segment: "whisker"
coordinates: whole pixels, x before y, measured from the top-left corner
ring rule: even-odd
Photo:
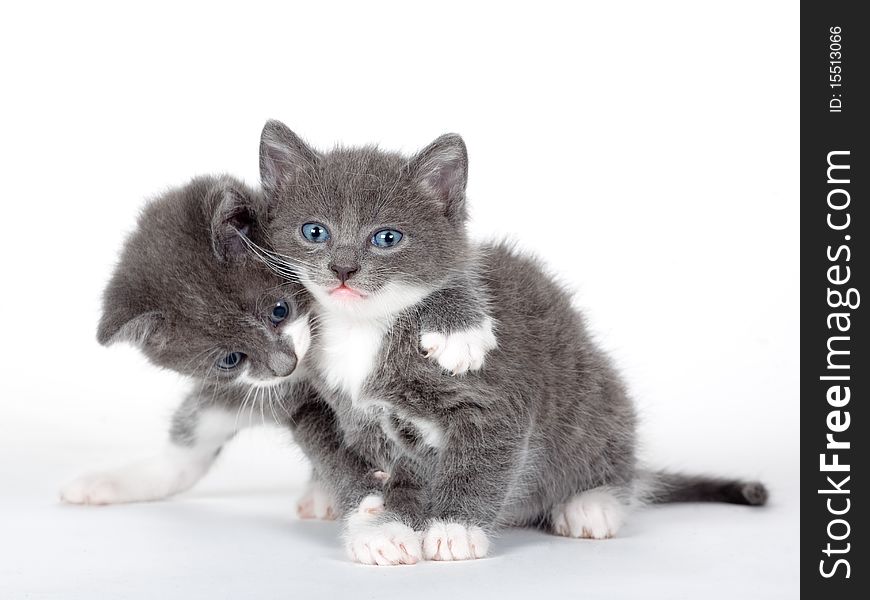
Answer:
[[[234,428],[238,429],[238,421],[245,408],[247,407],[248,400],[250,396],[254,389],[254,385],[250,385],[247,392],[245,395],[237,413]]]
[[[317,265],[296,258],[281,254],[272,250],[265,248],[254,242],[237,229],[235,229],[236,232],[246,245],[250,249],[262,257],[267,257],[278,264],[291,268],[298,265],[304,265],[315,269]]]
[[[269,405],[270,411],[276,424],[280,423],[280,420],[274,408],[273,391],[271,387],[267,389],[268,393]]]
[[[258,396],[257,394],[261,416],[261,423],[264,427],[266,424],[265,420],[264,407],[264,403],[265,403],[264,399],[260,396],[264,394],[264,388],[260,387],[258,390]]]

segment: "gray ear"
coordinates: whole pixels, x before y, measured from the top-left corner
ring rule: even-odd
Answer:
[[[248,253],[246,238],[250,240],[259,221],[267,218],[267,208],[260,194],[245,186],[222,182],[213,191],[213,198],[209,204],[213,207],[211,227],[212,246],[215,254],[221,261],[229,261]]]
[[[141,347],[159,328],[163,320],[162,315],[157,312],[148,312],[139,314],[130,318],[124,317],[124,307],[110,307],[108,296],[105,303],[104,312],[98,327],[97,338],[100,344],[106,346],[119,342],[125,341]]]
[[[276,120],[268,120],[265,125],[261,134],[260,151],[260,170],[262,186],[269,193],[276,192],[282,183],[292,183],[305,169],[309,169],[319,161],[320,156],[284,124]]]
[[[412,175],[424,192],[430,195],[443,205],[445,215],[452,221],[459,223],[466,219],[465,192],[467,182],[468,162],[465,143],[458,134],[446,134],[441,136],[413,157],[409,164]]]
[[[130,270],[131,266],[120,264],[116,269],[103,293],[103,309],[97,332],[97,339],[101,345],[107,346],[116,342],[127,341],[141,347],[162,325],[164,321],[163,317],[149,298],[149,290],[143,286],[141,276]]]

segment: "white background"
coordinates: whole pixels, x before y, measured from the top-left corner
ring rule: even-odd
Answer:
[[[17,3],[0,13],[0,155],[3,177],[2,403],[0,409],[0,592],[2,598],[336,597],[393,597],[400,589],[415,596],[557,597],[797,597],[798,513],[798,148],[798,5],[785,2],[485,3],[439,1],[435,3],[294,3],[191,7]],[[178,376],[149,367],[131,348],[100,348],[95,340],[100,294],[119,248],[145,198],[196,174],[227,171],[256,183],[258,132],[269,117],[279,118],[315,145],[376,143],[411,152],[447,130],[462,133],[469,148],[473,231],[478,237],[509,236],[543,257],[577,292],[577,301],[625,373],[643,416],[644,457],[656,465],[762,478],[773,490],[770,507],[684,506],[650,508],[635,516],[616,540],[597,542],[563,540],[535,532],[506,532],[487,561],[382,569],[354,566],[342,556],[334,524],[298,522],[292,504],[307,476],[305,461],[282,434],[259,429],[243,435],[195,491],[166,503],[96,509],[58,506],[56,487],[82,470],[156,450],[184,386]]]

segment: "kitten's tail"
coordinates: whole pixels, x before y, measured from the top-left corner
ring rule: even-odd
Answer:
[[[768,501],[768,489],[760,482],[715,477],[688,475],[664,471],[644,471],[639,476],[640,498],[645,502],[656,504],[682,502],[718,502],[757,506],[762,506]]]

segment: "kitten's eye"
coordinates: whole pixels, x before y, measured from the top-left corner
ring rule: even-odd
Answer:
[[[371,242],[373,245],[384,248],[395,246],[403,238],[403,234],[397,230],[387,229],[376,232],[373,236]]]
[[[269,318],[272,323],[276,325],[284,321],[289,316],[290,312],[288,304],[283,300],[276,303],[272,308]]]
[[[325,225],[318,223],[307,223],[303,225],[301,230],[304,237],[309,241],[316,243],[322,243],[331,238],[328,230]]]
[[[246,356],[244,353],[238,352],[231,352],[217,361],[216,365],[219,369],[226,370],[231,370],[235,368],[243,361]]]

